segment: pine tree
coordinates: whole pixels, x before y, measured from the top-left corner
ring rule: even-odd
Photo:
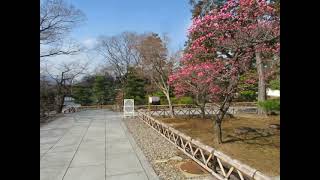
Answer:
[[[93,101],[92,96],[92,92],[90,88],[88,87],[83,86],[79,85],[73,88],[73,93],[72,95],[74,99],[75,97],[75,103],[77,103],[83,105],[90,105]]]
[[[145,104],[146,101],[145,96],[146,95],[145,90],[145,80],[141,78],[136,74],[134,69],[133,68],[129,68],[128,73],[125,75],[127,76],[126,79],[125,94],[125,98],[128,99],[133,99],[135,100],[135,104]]]
[[[106,77],[107,76],[96,76],[95,81],[93,85],[93,90],[94,96],[98,104],[106,104],[112,102],[113,102],[115,93],[114,83],[114,79],[110,76]]]

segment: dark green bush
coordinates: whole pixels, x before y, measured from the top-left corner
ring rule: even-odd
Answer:
[[[280,99],[269,99],[271,100],[262,101],[258,102],[258,106],[264,109],[268,114],[272,112],[273,111],[280,111]]]
[[[193,99],[190,97],[183,97],[179,99],[179,104],[193,104]]]
[[[239,94],[239,101],[247,101],[251,102],[252,101],[256,101],[257,97],[257,95],[256,91],[248,90],[244,90],[246,91],[241,91]]]
[[[186,96],[184,97],[176,98],[172,98],[175,105],[176,104],[193,104],[193,99],[190,97]]]
[[[280,80],[278,79],[274,79],[276,80],[271,80],[269,83],[270,88],[274,90],[280,90]]]

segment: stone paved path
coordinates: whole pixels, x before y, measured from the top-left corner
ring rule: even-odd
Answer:
[[[155,173],[127,130],[122,121],[122,114],[106,110],[89,110],[66,115],[40,127],[40,180],[47,180],[127,180],[145,180],[158,179]]]

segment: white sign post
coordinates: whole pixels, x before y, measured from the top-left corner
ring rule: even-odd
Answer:
[[[134,99],[124,99],[124,108],[123,106],[124,117],[130,116],[134,116]]]
[[[154,96],[149,96],[149,104],[155,103],[156,102],[160,102],[160,97]]]

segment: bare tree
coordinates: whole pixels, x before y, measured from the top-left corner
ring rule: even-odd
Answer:
[[[103,57],[109,64],[105,70],[112,68],[112,75],[115,76],[116,80],[120,82],[120,86],[121,91],[118,92],[124,92],[126,85],[126,75],[128,71],[129,67],[137,65],[139,61],[139,57],[138,52],[135,47],[136,47],[140,39],[140,38],[136,33],[128,32],[124,32],[119,35],[114,36],[110,37],[106,37],[102,36],[98,38],[98,43],[96,49]],[[120,93],[123,100],[124,96],[124,93]]]
[[[165,34],[162,39],[156,34],[153,33],[148,35],[142,40],[141,44],[137,47],[141,58],[141,68],[145,77],[149,79],[155,86],[163,92],[167,99],[170,111],[171,118],[173,115],[173,110],[171,101],[170,96],[170,87],[167,80],[170,73],[172,69],[174,64],[173,60],[175,60],[174,56],[168,59],[168,52],[167,48],[168,40],[167,36]]]
[[[69,42],[67,47],[63,41],[72,29],[85,20],[85,14],[80,10],[75,8],[73,5],[65,3],[63,0],[45,0],[41,3],[40,10],[40,43],[41,49],[40,58],[54,56],[64,54],[72,54],[79,51],[79,47],[74,44]]]
[[[71,94],[71,89],[74,82],[76,78],[85,73],[86,68],[87,70],[88,63],[83,64],[74,62],[70,62],[72,63],[63,63],[59,65],[59,66],[55,68],[56,72],[56,73],[52,72],[51,70],[51,73],[47,67],[46,69],[46,73],[55,83],[55,109],[57,113],[61,113],[64,103],[64,98],[69,94]]]
[[[48,80],[46,77],[47,76],[40,76],[40,121],[41,119],[41,118],[46,117],[48,116],[50,112],[54,110],[54,105],[53,107],[54,101],[54,93],[52,84]]]
[[[105,59],[111,66],[114,70],[114,74],[119,78],[123,84],[125,80],[123,78],[127,72],[128,68],[131,66],[135,66],[139,61],[139,57],[135,47],[136,47],[139,41],[139,37],[137,34],[130,32],[124,32],[119,35],[108,37],[101,36],[98,40],[97,50]]]

